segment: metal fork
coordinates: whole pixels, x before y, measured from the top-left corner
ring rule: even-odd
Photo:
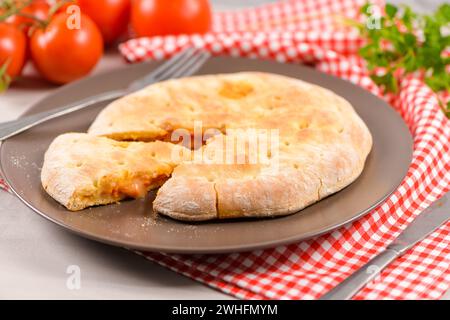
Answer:
[[[192,48],[189,48],[174,56],[144,77],[134,81],[127,88],[105,92],[97,95],[91,96],[73,103],[48,111],[28,116],[12,121],[0,124],[0,141],[3,141],[26,130],[49,120],[57,118],[91,106],[97,103],[118,98],[136,91],[154,83],[174,78],[177,78],[191,75],[198,71],[211,55],[207,52],[203,51],[198,51]]]

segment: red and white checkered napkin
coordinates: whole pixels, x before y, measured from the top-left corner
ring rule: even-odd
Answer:
[[[342,281],[388,245],[420,212],[450,189],[450,123],[440,110],[438,98],[421,80],[410,77],[401,80],[400,92],[397,96],[385,97],[403,117],[414,137],[414,158],[407,176],[398,189],[383,204],[361,219],[325,235],[300,243],[259,251],[221,255],[182,255],[155,253],[139,253],[149,259],[185,275],[239,298],[278,299],[313,299],[319,297]],[[129,62],[166,58],[189,44],[204,48],[214,53],[274,59],[290,63],[306,62],[313,63],[320,70],[346,79],[363,87],[377,95],[381,95],[379,90],[369,77],[363,63],[355,54],[362,41],[355,32],[336,27],[337,18],[342,16],[358,18],[359,8],[366,0],[292,0],[236,12],[214,14],[214,31],[207,35],[156,37],[131,40],[121,45],[120,50]],[[437,299],[450,288],[450,223],[447,223],[384,270],[376,280],[364,288],[355,298],[360,299]]]

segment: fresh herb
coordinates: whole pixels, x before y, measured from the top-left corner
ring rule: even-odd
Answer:
[[[377,24],[361,23],[356,24],[361,33],[368,41],[366,45],[359,49],[359,53],[365,60],[374,82],[389,92],[398,92],[397,78],[409,73],[418,72],[423,74],[425,83],[434,91],[450,90],[450,75],[449,71],[450,57],[450,4],[444,3],[431,15],[420,15],[416,13],[408,6],[397,6],[387,3],[384,9],[385,14],[378,18]],[[360,11],[369,19],[374,19],[373,10],[369,10],[370,4],[365,4]],[[450,102],[443,109],[450,117]]]

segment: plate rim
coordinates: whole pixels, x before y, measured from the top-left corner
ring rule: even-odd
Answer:
[[[389,191],[374,203],[349,219],[344,221],[330,226],[318,232],[311,231],[299,236],[295,235],[276,240],[269,240],[250,245],[246,244],[240,245],[234,245],[216,246],[215,248],[187,247],[164,246],[158,245],[142,246],[124,241],[117,241],[103,237],[97,235],[69,225],[52,217],[33,205],[23,197],[20,194],[11,183],[7,173],[4,170],[3,157],[0,156],[0,170],[9,188],[16,197],[29,208],[43,218],[76,235],[106,244],[133,250],[152,252],[158,252],[182,254],[219,254],[239,252],[246,252],[271,248],[294,243],[317,237],[344,226],[360,219],[382,203],[398,189],[410,169],[413,157],[413,138],[404,120],[396,111],[392,106],[382,99],[369,91],[351,82],[333,75],[331,75],[304,64],[294,66],[310,69],[324,76],[333,78],[338,81],[342,81],[349,85],[372,95],[388,106],[393,116],[400,119],[408,134],[408,144],[409,148],[408,153],[409,163],[402,176]],[[19,118],[38,112],[38,105],[47,99],[60,92],[78,84],[86,79],[86,77],[54,90],[49,94],[35,102],[26,112],[22,114]],[[100,73],[89,78],[101,75],[115,74],[124,69],[144,64],[157,66],[159,62],[151,61],[131,65],[127,65]],[[228,59],[251,60],[253,59],[238,57],[214,57],[210,59]],[[4,146],[8,143],[9,139],[0,143],[0,155],[4,153]],[[268,61],[275,64],[287,64],[271,60],[261,60],[262,61]]]
[[[126,245],[126,241],[116,241],[103,238],[87,232],[83,232],[53,218],[36,208],[20,195],[13,187],[9,185],[9,180],[4,177],[13,193],[23,203],[34,212],[44,219],[53,223],[59,227],[79,236],[102,243],[118,247],[122,247],[131,250],[162,253],[187,254],[221,254],[247,252],[272,248],[280,246],[287,245],[307,240],[322,235],[351,223],[363,217],[383,202],[396,190],[403,180],[385,196],[375,203],[370,207],[349,219],[341,223],[333,225],[319,232],[309,232],[302,236],[293,236],[278,240],[272,241],[266,241],[252,246],[244,245],[229,246],[214,249],[198,248],[193,247],[185,248],[178,248],[153,245],[152,248],[139,246],[134,244]],[[0,171],[3,172],[3,169],[0,160]],[[301,211],[294,213],[297,214]]]

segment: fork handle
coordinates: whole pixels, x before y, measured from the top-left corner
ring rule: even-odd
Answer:
[[[20,118],[16,120],[0,124],[0,141],[3,141],[26,130],[49,120],[57,118],[88,107],[100,102],[115,99],[125,95],[128,91],[124,89],[111,91],[89,97],[67,105],[62,107]]]

